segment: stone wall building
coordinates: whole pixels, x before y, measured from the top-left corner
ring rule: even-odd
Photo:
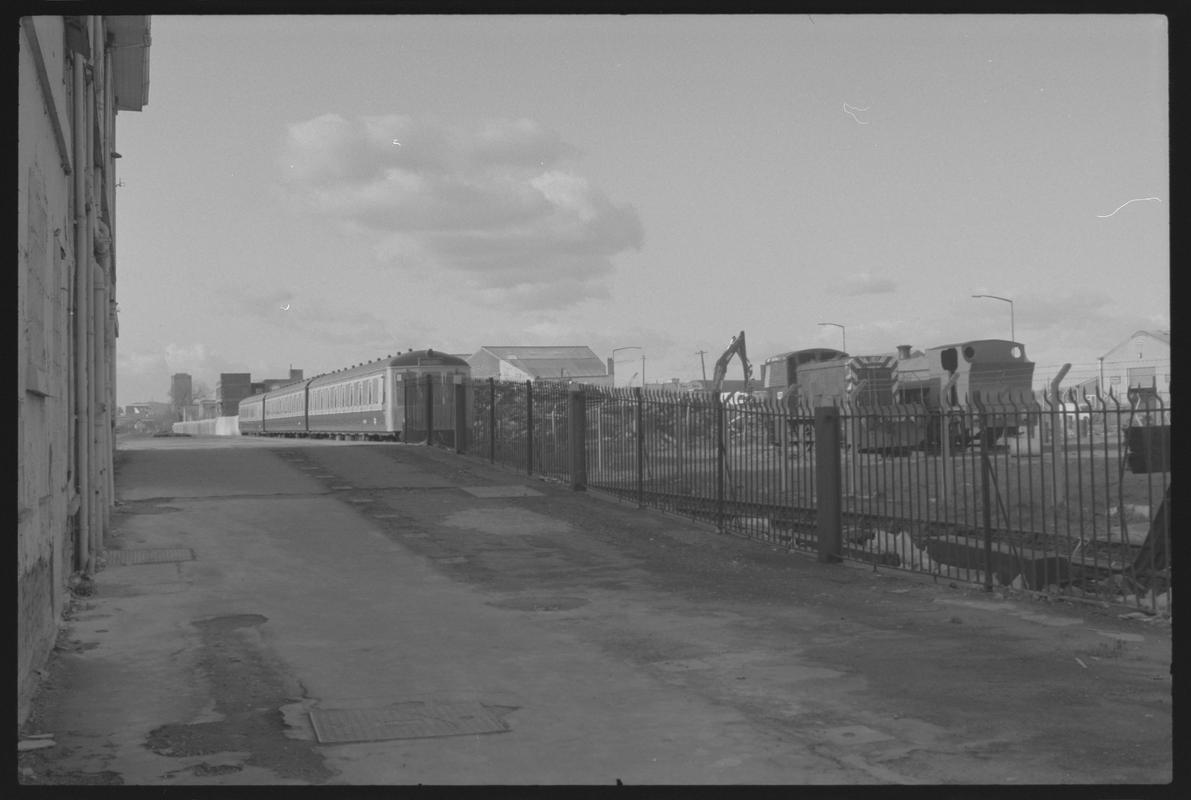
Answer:
[[[18,726],[25,720],[37,672],[53,647],[73,576],[85,579],[94,569],[114,500],[115,357],[118,244],[116,220],[116,112],[141,110],[148,100],[149,16],[33,16],[20,18],[18,34],[18,263],[17,267],[18,467]]]

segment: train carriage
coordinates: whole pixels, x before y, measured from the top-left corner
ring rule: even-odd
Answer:
[[[238,413],[238,424],[240,433],[248,435],[254,434],[258,435],[263,432],[264,393],[251,396],[240,401]]]
[[[409,429],[425,433],[425,417],[430,413],[435,434],[449,430],[453,436],[454,389],[456,380],[465,380],[471,372],[465,359],[428,349],[407,352],[328,373],[247,398],[240,403],[241,434],[402,440]],[[426,377],[435,385],[427,391]]]
[[[263,395],[263,407],[262,432],[290,435],[305,432],[307,423],[306,414],[306,387],[310,382],[306,380],[283,386]]]

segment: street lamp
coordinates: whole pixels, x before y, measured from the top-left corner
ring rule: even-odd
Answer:
[[[615,381],[614,373],[616,361],[615,356],[618,351],[628,349],[643,349],[639,346],[624,346],[622,347],[614,348],[612,351],[613,375],[613,380]]]
[[[972,298],[985,298],[999,300],[1008,303],[1010,307],[1011,321],[1011,341],[1016,342],[1015,333],[1015,328],[1013,300],[1003,297],[987,294],[973,294]]]
[[[819,322],[818,326],[834,326],[841,329],[842,341],[842,345],[841,349],[845,352],[847,352],[846,343],[846,327],[842,324],[831,322]]]

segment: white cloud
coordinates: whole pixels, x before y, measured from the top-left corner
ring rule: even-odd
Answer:
[[[560,163],[577,151],[533,120],[489,120],[472,127],[444,125],[432,119],[395,115],[348,120],[332,114],[289,126],[282,160],[290,189],[313,209],[374,236],[375,252],[389,254],[398,269],[407,250],[439,268],[461,273],[483,302],[522,309],[569,306],[591,297],[607,297],[613,255],[643,245],[643,228],[634,208],[613,202],[583,176]]]

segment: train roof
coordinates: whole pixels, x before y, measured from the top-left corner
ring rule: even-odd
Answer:
[[[766,359],[765,363],[785,359],[796,355],[813,353],[819,355],[827,355],[833,358],[848,358],[848,353],[832,348],[806,348],[802,349],[788,351],[774,355]]]
[[[994,339],[983,339],[979,340],[971,340],[925,348],[929,351],[941,350],[949,348],[991,343],[1022,347],[1024,353],[1024,344],[1010,340]]]

